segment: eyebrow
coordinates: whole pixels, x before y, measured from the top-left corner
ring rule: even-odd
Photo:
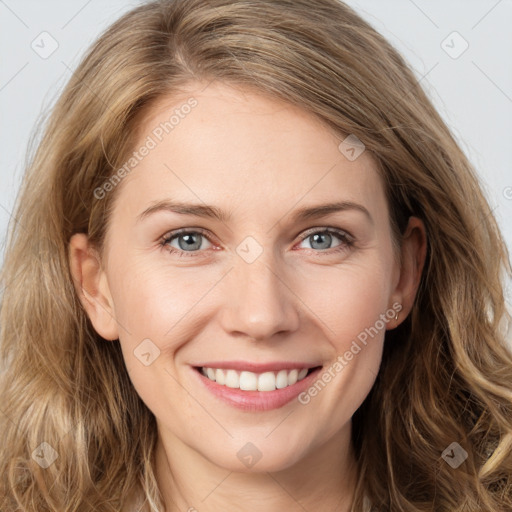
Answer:
[[[153,204],[143,211],[137,218],[138,222],[157,212],[164,211],[185,215],[189,215],[199,217],[216,219],[224,223],[231,219],[231,214],[211,205],[187,203],[169,200],[162,200]],[[373,225],[373,219],[370,213],[363,205],[349,201],[340,201],[331,203],[299,208],[292,214],[292,223],[323,217],[333,213],[350,210],[354,210],[362,212]]]

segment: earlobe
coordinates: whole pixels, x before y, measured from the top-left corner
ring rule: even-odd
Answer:
[[[406,230],[403,236],[401,248],[401,260],[400,275],[398,283],[393,293],[393,298],[403,306],[400,312],[400,321],[396,321],[392,328],[397,327],[408,315],[412,309],[421,278],[425,262],[427,249],[427,239],[426,230],[423,221],[416,217],[410,217]]]
[[[69,264],[76,292],[90,320],[98,334],[107,340],[114,340],[118,338],[118,330],[113,303],[106,274],[102,268],[98,253],[91,245],[86,234],[78,233],[71,237],[69,245]]]

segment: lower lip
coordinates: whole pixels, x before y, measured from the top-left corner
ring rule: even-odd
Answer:
[[[218,384],[203,375],[200,370],[192,367],[193,372],[210,392],[219,399],[226,403],[237,408],[247,411],[264,411],[276,409],[282,407],[291,401],[308,388],[321,370],[321,367],[317,368],[303,379],[290,386],[272,391],[246,391]]]

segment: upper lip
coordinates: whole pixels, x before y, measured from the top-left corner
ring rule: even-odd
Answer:
[[[319,363],[314,363],[286,361],[280,361],[264,363],[256,363],[244,361],[218,361],[214,362],[205,362],[194,366],[199,367],[203,367],[219,369],[231,369],[241,371],[249,371],[255,373],[261,373],[275,371],[294,369],[301,369],[305,368],[309,369],[322,365]]]

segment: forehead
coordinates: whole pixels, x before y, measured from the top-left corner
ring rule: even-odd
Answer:
[[[382,208],[384,197],[382,182],[368,150],[351,162],[339,149],[340,142],[345,138],[310,113],[293,105],[248,89],[243,90],[216,83],[205,87],[193,87],[178,96],[161,97],[151,106],[138,126],[134,152],[143,153],[125,179],[118,193],[137,209],[143,209],[148,202],[169,198],[178,200],[218,204],[251,216],[265,212],[281,215],[285,209],[321,201],[326,202],[342,200],[366,202],[369,208]]]

